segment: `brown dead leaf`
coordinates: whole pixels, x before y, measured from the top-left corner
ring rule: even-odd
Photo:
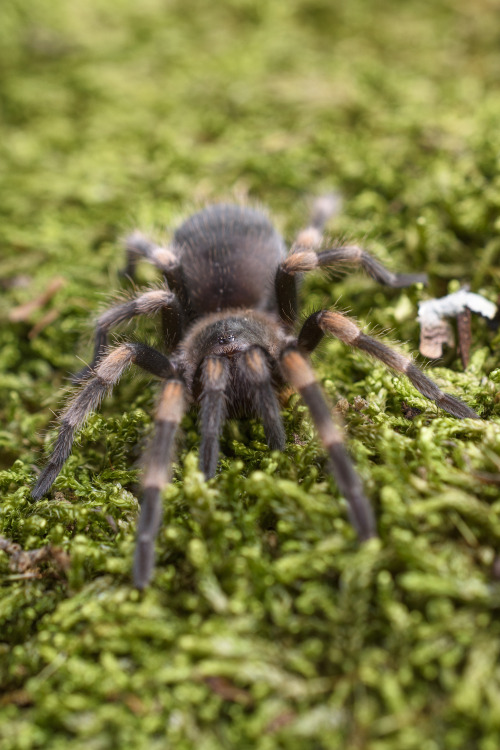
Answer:
[[[32,313],[41,308],[48,303],[57,292],[65,283],[65,279],[62,277],[55,277],[49,284],[46,290],[40,295],[34,299],[27,302],[12,309],[9,314],[9,320],[12,322],[25,322],[31,317]]]
[[[56,309],[52,309],[47,312],[35,325],[28,333],[28,338],[32,340],[47,326],[56,320],[59,314],[59,313]]]
[[[295,712],[291,710],[285,710],[280,714],[273,719],[266,727],[265,732],[270,734],[275,733],[295,720],[297,716]]]
[[[8,554],[10,558],[9,565],[11,571],[24,577],[42,577],[42,573],[39,566],[44,563],[52,563],[55,568],[65,573],[68,571],[70,564],[70,559],[68,554],[59,547],[55,547],[50,544],[40,548],[26,551],[22,549],[20,545],[4,537],[0,536],[0,549]]]
[[[18,689],[5,694],[0,697],[0,705],[14,705],[22,707],[25,707],[33,704],[33,698],[26,690],[22,689]]]
[[[445,320],[442,320],[438,323],[430,325],[424,324],[421,329],[419,350],[422,355],[431,359],[437,359],[441,357],[443,352],[443,347],[445,344],[450,347],[454,346],[454,336],[453,331],[449,323]]]
[[[412,420],[417,416],[423,411],[415,407],[411,407],[404,401],[401,402],[401,408],[403,415],[406,419]]]
[[[146,706],[142,700],[135,694],[129,693],[124,698],[124,702],[130,710],[133,713],[138,716],[143,716],[147,714],[147,710]]]
[[[362,411],[368,407],[369,405],[368,401],[358,395],[357,394],[354,398],[353,405],[354,409],[358,412]]]
[[[340,397],[337,402],[334,408],[334,411],[343,416],[347,415],[349,411],[350,407],[348,400],[343,397]]]
[[[252,697],[249,692],[238,687],[225,677],[215,676],[210,676],[205,678],[205,682],[211,690],[225,700],[238,703],[245,705],[250,705],[253,701]]]

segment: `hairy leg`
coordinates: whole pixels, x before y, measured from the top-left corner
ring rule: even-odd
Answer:
[[[329,333],[349,345],[364,351],[380,360],[394,370],[407,376],[419,392],[453,416],[460,418],[479,418],[478,414],[468,406],[452,396],[445,393],[413,363],[412,359],[391,348],[372,337],[365,335],[353,321],[340,313],[326,310],[313,314],[306,320],[298,337],[299,346],[306,352],[311,352],[317,345],[325,333]]]
[[[252,402],[257,416],[262,420],[268,444],[272,450],[284,450],[286,438],[280,411],[279,403],[273,386],[269,367],[266,356],[260,347],[254,346],[244,352],[237,360],[237,364],[243,386],[247,391]]]
[[[166,274],[178,265],[178,260],[172,250],[167,246],[162,246],[157,244],[141,232],[137,230],[129,235],[125,241],[126,255],[126,265],[121,274],[132,279],[135,277],[137,262],[141,259],[147,260]]]
[[[133,571],[134,585],[139,589],[144,589],[150,581],[154,566],[154,544],[161,522],[162,513],[161,500],[161,492],[168,480],[177,430],[185,410],[184,384],[176,380],[169,380],[163,387],[156,413],[154,433],[144,460],[143,492],[139,519]]]
[[[322,241],[322,232],[327,221],[338,212],[340,201],[339,197],[333,194],[318,197],[314,200],[310,214],[308,226],[299,232],[291,248],[290,254],[287,259],[277,270],[275,278],[275,288],[280,316],[285,323],[292,324],[297,320],[297,284],[295,275],[286,265],[287,261],[297,253],[312,252],[320,246]]]
[[[343,430],[333,420],[330,409],[312,370],[308,362],[296,348],[286,348],[281,357],[280,361],[285,379],[298,391],[308,408],[320,438],[327,450],[330,461],[330,469],[341,492],[348,501],[349,517],[360,538],[364,540],[377,535],[374,515],[370,504],[364,493],[361,483],[343,443]]]
[[[294,323],[297,313],[297,300],[295,275],[321,268],[339,269],[343,267],[360,267],[381,284],[395,288],[402,288],[418,282],[427,283],[427,277],[426,273],[404,274],[395,274],[387,269],[364,249],[356,245],[335,247],[316,252],[322,241],[323,215],[319,210],[320,221],[301,231],[293,245],[290,253],[277,270],[275,281],[276,294],[281,318],[288,323]]]
[[[41,473],[32,492],[33,499],[38,500],[49,490],[70,454],[76,433],[91,413],[96,410],[102,400],[111,390],[132,363],[161,378],[169,378],[175,373],[169,359],[151,347],[142,344],[128,343],[119,346],[108,353],[98,365],[93,376],[83,386],[59,416],[60,428],[49,461]]]
[[[167,349],[173,348],[181,338],[183,329],[182,308],[175,294],[168,290],[157,289],[145,292],[107,310],[99,317],[96,324],[94,352],[92,362],[73,376],[73,383],[81,382],[89,376],[108,348],[109,343],[108,336],[110,330],[121,323],[128,321],[137,316],[150,315],[161,312],[166,345]]]
[[[207,478],[214,477],[218,461],[220,436],[227,413],[225,391],[229,382],[229,362],[225,357],[209,356],[203,360],[201,374],[202,392],[200,402],[200,426],[201,440],[199,460],[200,468]]]
[[[307,272],[320,268],[334,268],[347,265],[363,268],[370,276],[383,285],[395,288],[402,288],[418,282],[427,283],[427,277],[426,273],[406,274],[395,274],[387,269],[366,251],[358,246],[345,246],[327,249],[316,253],[312,247],[300,247],[289,255],[282,264],[282,271],[290,275]]]

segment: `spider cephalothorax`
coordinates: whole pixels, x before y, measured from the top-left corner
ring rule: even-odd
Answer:
[[[220,434],[226,417],[254,416],[262,420],[269,447],[283,450],[285,439],[277,393],[288,384],[297,390],[306,404],[329,457],[329,467],[348,502],[350,518],[361,540],[377,535],[373,512],[343,444],[342,430],[331,414],[307,358],[325,334],[334,335],[343,342],[368,353],[409,378],[415,387],[425,396],[457,418],[477,418],[477,414],[462,402],[442,392],[408,357],[365,335],[351,319],[336,311],[322,310],[309,316],[297,334],[297,276],[320,267],[361,266],[377,281],[395,288],[426,280],[423,274],[398,275],[391,273],[359,246],[338,246],[317,251],[322,242],[322,229],[331,212],[333,202],[324,197],[316,201],[309,226],[299,233],[288,254],[283,240],[263,212],[235,205],[212,205],[193,215],[181,225],[168,246],[159,246],[137,231],[128,238],[126,275],[133,276],[138,258],[149,260],[163,272],[165,287],[148,291],[107,310],[97,321],[95,352],[92,363],[74,378],[83,385],[60,416],[60,428],[52,453],[32,493],[36,500],[48,491],[70,453],[76,431],[132,363],[160,378],[163,383],[157,408],[153,438],[145,457],[142,499],[134,567],[134,584],[142,590],[150,580],[154,564],[154,544],[161,518],[161,491],[167,481],[177,429],[185,410],[193,402],[200,411],[200,467],[208,478],[215,474],[218,459]],[[163,334],[159,349],[133,341],[108,348],[108,333],[115,325],[139,315],[162,315]]]

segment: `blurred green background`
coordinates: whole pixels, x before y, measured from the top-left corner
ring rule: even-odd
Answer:
[[[332,403],[343,397],[348,444],[378,517],[381,539],[359,547],[303,406],[294,398],[284,413],[289,443],[283,455],[269,454],[258,422],[227,425],[219,475],[207,485],[196,470],[196,415],[186,417],[173,484],[167,489],[155,580],[142,599],[130,586],[130,573],[137,508],[137,460],[149,434],[156,389],[145,377],[128,377],[84,429],[50,496],[33,505],[28,489],[55,433],[50,421],[61,404],[69,377],[90,354],[91,318],[120,291],[121,239],[134,226],[162,234],[203,202],[237,199],[266,205],[288,240],[304,224],[309,197],[334,189],[344,196],[344,211],[329,223],[329,234],[362,243],[393,270],[429,272],[427,289],[385,290],[358,272],[340,279],[327,274],[308,277],[303,288],[304,310],[335,304],[352,312],[363,325],[414,352],[418,348],[417,302],[467,284],[495,302],[499,293],[500,219],[500,28],[498,0],[411,0],[289,1],[115,0],[4,1],[0,7],[0,491],[0,535],[30,551],[51,544],[70,555],[68,572],[52,561],[23,574],[10,551],[0,551],[0,737],[3,750],[42,748],[202,748],[432,750],[497,750],[500,744],[499,585],[496,558],[500,537],[499,335],[474,318],[472,360],[465,373],[453,350],[431,374],[442,388],[462,398],[485,418],[479,422],[460,422],[435,409],[403,379],[331,340],[313,360]],[[423,411],[414,420],[404,418],[402,401]],[[142,268],[141,281],[155,280],[152,269]]]

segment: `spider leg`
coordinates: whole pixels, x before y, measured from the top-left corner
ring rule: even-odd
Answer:
[[[203,360],[201,377],[202,385],[200,416],[200,423],[201,441],[199,459],[200,468],[208,479],[215,475],[219,453],[219,441],[222,428],[227,412],[225,391],[229,381],[229,363],[226,358],[217,356],[208,356]]]
[[[94,353],[91,363],[73,376],[72,381],[76,384],[87,378],[108,348],[108,334],[111,329],[121,323],[130,320],[135,316],[152,315],[161,310],[165,343],[166,349],[172,349],[178,342],[182,335],[183,325],[182,308],[175,294],[168,290],[159,289],[146,292],[118,305],[114,306],[107,310],[97,319],[95,337]]]
[[[154,434],[145,457],[145,471],[143,481],[143,492],[138,527],[133,573],[134,585],[139,589],[144,589],[151,577],[154,566],[154,543],[160,526],[162,513],[161,492],[168,479],[176,433],[185,410],[184,388],[182,382],[175,380],[169,380],[164,384],[156,412]]]
[[[426,273],[404,274],[395,274],[387,269],[366,251],[357,245],[331,248],[315,253],[312,243],[310,246],[304,245],[297,247],[283,262],[281,267],[284,273],[292,274],[301,273],[324,267],[333,267],[343,264],[350,264],[355,267],[361,267],[373,278],[383,285],[395,288],[402,288],[418,282],[426,283],[428,278]]]
[[[340,212],[342,201],[340,195],[336,193],[329,193],[317,197],[313,202],[311,209],[309,220],[309,226],[317,229],[318,231],[323,232],[325,226],[329,219],[336,215]]]
[[[296,321],[298,308],[297,297],[297,281],[295,277],[295,271],[288,261],[297,254],[311,254],[316,257],[315,249],[321,245],[323,229],[329,218],[337,212],[339,205],[339,198],[334,195],[324,195],[316,199],[313,204],[308,226],[299,232],[291,248],[290,253],[287,258],[277,269],[275,277],[275,290],[280,316],[285,323],[292,324]]]
[[[171,248],[158,245],[141,232],[136,230],[129,235],[125,241],[126,255],[126,265],[120,275],[134,279],[138,260],[142,258],[148,261],[165,273],[169,272],[178,265],[178,260]]]
[[[376,339],[364,334],[352,320],[340,313],[326,310],[311,315],[305,322],[299,334],[298,341],[300,347],[307,352],[311,352],[317,345],[325,333],[329,333],[347,344],[364,351],[380,360],[395,371],[406,375],[419,392],[453,416],[460,418],[480,418],[478,414],[468,406],[452,396],[445,393],[413,363],[412,359],[387,346]]]
[[[95,411],[104,397],[109,393],[130,365],[134,364],[161,378],[173,377],[174,371],[169,359],[151,347],[136,343],[127,343],[119,346],[108,353],[97,366],[93,374],[83,386],[60,415],[60,428],[49,461],[40,475],[32,492],[33,499],[38,500],[49,490],[70,454],[76,433],[91,412]]]
[[[342,429],[334,421],[320,387],[308,362],[296,348],[286,348],[281,356],[280,362],[285,377],[299,393],[307,406],[320,437],[328,452],[331,471],[342,493],[348,501],[349,517],[361,540],[365,540],[377,535],[374,515],[370,504],[364,493],[361,483],[343,443]]]
[[[280,316],[285,322],[294,322],[297,314],[297,299],[295,275],[311,271],[320,268],[332,268],[339,267],[343,264],[363,268],[370,276],[383,285],[395,288],[402,288],[418,282],[427,283],[427,274],[423,273],[407,274],[395,274],[387,269],[364,249],[356,245],[334,247],[319,252],[315,251],[321,245],[322,236],[317,226],[310,226],[299,234],[287,257],[278,268],[275,279],[275,286]]]
[[[259,346],[252,346],[243,353],[237,360],[237,364],[243,386],[250,395],[257,416],[262,420],[268,445],[273,450],[284,450],[286,438],[277,397],[273,387],[267,357]]]

